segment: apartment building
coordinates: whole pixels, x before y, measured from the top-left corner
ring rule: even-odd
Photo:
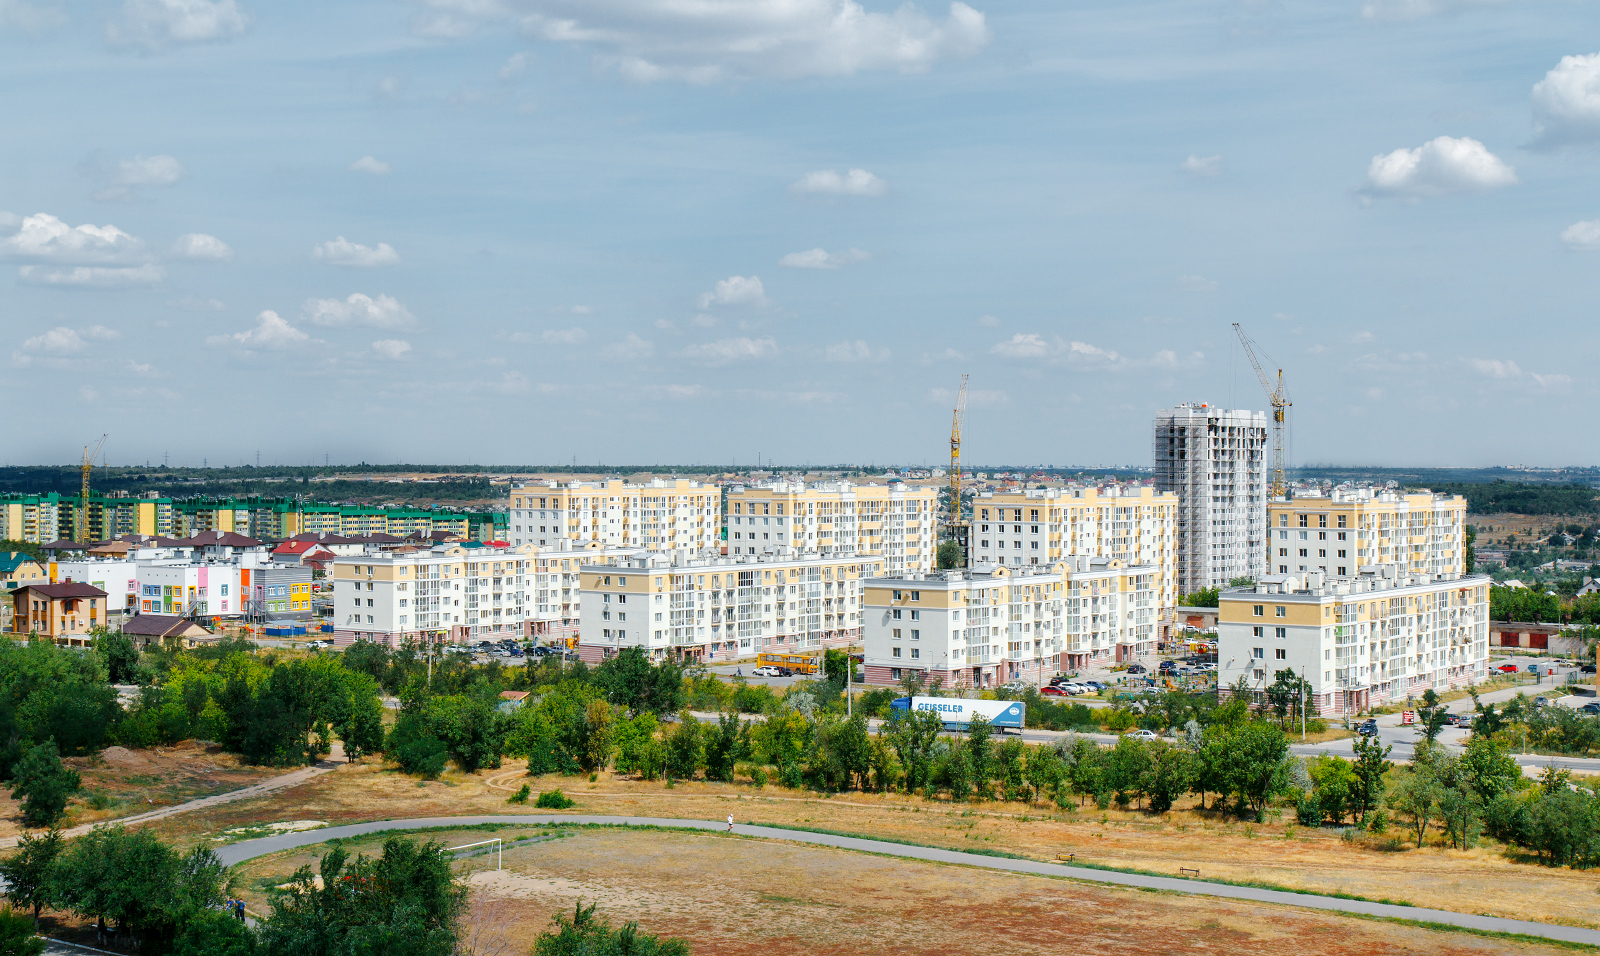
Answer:
[[[35,544],[47,544],[70,536],[71,521],[67,522],[68,534],[61,534],[61,495],[53,494],[27,495],[11,494],[0,496],[0,540],[12,540]]]
[[[627,647],[644,647],[653,658],[675,657],[709,663],[750,657],[762,652],[811,652],[858,643],[861,626],[861,581],[880,573],[883,559],[850,555],[692,556],[677,552],[637,555],[606,565],[585,565],[581,570],[583,595],[578,650],[585,662],[596,663]]]
[[[1178,585],[1181,594],[1222,586],[1240,577],[1258,578],[1267,572],[1266,550],[1269,428],[1266,412],[1222,409],[1208,404],[1185,404],[1157,413],[1154,422],[1154,457],[1155,487],[1177,495],[1180,503],[1176,525]]]
[[[1430,576],[1466,573],[1465,550],[1466,498],[1422,491],[1410,493],[1367,487],[1339,486],[1327,494],[1298,492],[1293,499],[1276,499],[1268,504],[1270,526],[1269,561],[1276,574],[1303,574],[1316,570],[1339,577],[1358,576],[1374,566],[1396,565],[1408,574]]]
[[[1262,577],[1254,587],[1224,590],[1219,603],[1219,686],[1224,697],[1241,677],[1257,696],[1275,681],[1277,672],[1290,669],[1310,683],[1309,711],[1321,714],[1348,714],[1413,697],[1430,688],[1440,692],[1473,684],[1487,677],[1490,579],[1486,576],[1412,574],[1395,565],[1385,565],[1356,577],[1336,577],[1317,572]]]
[[[1154,656],[1171,610],[1160,603],[1161,571],[1153,565],[1128,565],[1117,559],[1077,557],[1065,560],[1066,588],[1064,592],[1066,623],[1058,666],[1064,671],[1142,660],[1149,662]]]
[[[1052,564],[1069,558],[1103,558],[1129,567],[1141,566],[1153,568],[1157,608],[1157,640],[1162,639],[1173,618],[1181,592],[1178,579],[1176,525],[1181,502],[1175,494],[1141,486],[1030,489],[1012,492],[981,493],[974,498],[969,552],[974,566],[990,563],[1014,567]]]
[[[197,563],[182,558],[164,561],[137,562],[135,587],[138,613],[153,613],[192,617],[243,617],[247,612],[247,592],[252,569],[229,563]]]
[[[332,562],[334,641],[346,644],[363,638],[395,648],[407,640],[422,642],[460,641],[525,636],[525,583],[532,566],[532,548],[467,544],[444,544],[425,550],[380,552],[338,557]]]
[[[15,634],[37,634],[63,645],[77,647],[89,646],[93,641],[92,630],[105,624],[104,607],[105,593],[96,588],[80,583],[23,585],[6,596],[12,604],[11,632]]]
[[[314,573],[310,566],[269,564],[250,569],[245,587],[246,611],[251,617],[265,621],[306,621],[312,617],[312,585]]]
[[[9,595],[20,586],[49,583],[45,567],[24,552],[0,552],[0,586],[6,594],[0,596],[0,632],[10,632],[13,608]]]
[[[527,585],[527,612],[532,636],[538,636],[577,629],[580,623],[582,600],[582,584],[581,571],[584,566],[611,566],[624,559],[650,553],[638,548],[604,548],[595,543],[576,548],[570,540],[562,539],[557,544],[544,548],[533,548],[533,574]]]
[[[657,479],[638,484],[613,479],[599,482],[541,483],[517,483],[512,486],[507,539],[513,546],[528,545],[548,547],[564,539],[578,546],[594,543],[613,548],[642,548],[655,551],[681,550],[696,553],[719,548],[721,492],[716,487],[685,479]]]
[[[737,486],[728,490],[726,519],[728,553],[732,555],[770,555],[787,548],[799,553],[842,554],[882,557],[888,574],[920,573],[934,569],[937,544],[937,488],[907,486],[901,482],[860,485],[842,481],[807,484],[797,481],[776,481],[752,486]]]

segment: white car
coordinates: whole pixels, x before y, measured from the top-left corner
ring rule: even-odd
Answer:
[[[768,665],[763,665],[757,667],[751,672],[753,676],[764,677],[774,677],[781,676],[781,671],[776,666]]]
[[[1155,741],[1161,739],[1158,735],[1151,731],[1146,729],[1140,729],[1127,732],[1123,736],[1137,740],[1144,741]]]

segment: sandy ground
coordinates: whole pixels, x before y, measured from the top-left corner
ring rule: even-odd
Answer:
[[[1174,875],[1183,867],[1201,869],[1203,878],[1233,880],[1407,902],[1428,907],[1590,927],[1600,924],[1600,872],[1550,868],[1519,861],[1495,845],[1467,851],[1400,848],[1395,832],[1350,845],[1333,829],[1309,830],[1293,825],[1292,814],[1266,824],[1247,824],[1214,812],[1184,809],[1161,817],[1090,809],[1070,812],[1006,803],[954,806],[895,796],[850,794],[827,798],[770,786],[758,792],[748,784],[679,783],[674,788],[602,774],[597,784],[580,778],[525,778],[516,762],[480,775],[449,774],[439,781],[421,783],[367,760],[270,796],[199,810],[150,824],[180,842],[201,842],[229,828],[312,818],[334,824],[399,817],[516,812],[505,800],[511,789],[530,781],[534,790],[561,788],[578,802],[572,811],[721,820],[732,812],[739,822],[805,826],[957,849],[985,848],[1049,860],[1060,852],[1075,852],[1080,860]]]
[[[579,833],[507,851],[501,872],[487,856],[462,864],[473,892],[468,945],[479,956],[527,952],[552,915],[589,902],[614,923],[635,920],[648,932],[688,939],[696,956],[885,953],[942,955],[979,952],[1125,954],[1242,952],[1302,956],[1412,952],[1442,954],[1557,952],[1554,947],[1503,941],[1271,906],[1077,884],[1067,881],[888,859],[845,851],[704,834],[600,830]],[[282,883],[303,858],[316,854],[309,851],[252,862],[243,874],[254,887]]]

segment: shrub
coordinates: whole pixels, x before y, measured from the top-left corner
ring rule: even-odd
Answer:
[[[1376,810],[1369,814],[1367,822],[1367,827],[1370,832],[1377,833],[1384,833],[1388,830],[1389,820],[1386,811],[1380,810]]]
[[[568,798],[560,789],[548,791],[541,791],[536,801],[535,806],[542,809],[566,809],[575,805],[575,801]]]
[[[750,776],[752,784],[756,789],[763,789],[767,783],[768,777],[767,772],[764,767],[756,766],[751,769]]]
[[[1309,796],[1302,796],[1296,804],[1296,813],[1299,823],[1306,826],[1319,826],[1323,816],[1322,809],[1319,801]]]
[[[524,804],[528,801],[531,791],[530,784],[524,783],[519,790],[507,798],[507,802],[513,804]]]
[[[34,935],[34,922],[23,914],[14,912],[8,907],[0,910],[0,954],[7,956],[39,956],[45,946],[45,940]]]

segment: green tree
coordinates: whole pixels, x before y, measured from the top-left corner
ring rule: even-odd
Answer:
[[[1418,747],[1411,767],[1402,773],[1399,781],[1388,796],[1388,805],[1409,820],[1408,828],[1418,848],[1423,845],[1427,829],[1437,815],[1444,796],[1444,788],[1439,781],[1427,756],[1430,748]]]
[[[20,800],[24,824],[31,827],[53,827],[63,815],[69,798],[79,790],[81,781],[77,773],[64,765],[53,739],[30,749],[13,770],[12,783],[12,797]]]
[[[31,924],[26,916],[13,912],[10,908],[0,909],[0,956],[39,956],[43,951],[46,944],[44,939],[35,935],[36,918]]]
[[[222,903],[227,870],[209,847],[199,847],[183,857],[148,830],[129,831],[117,826],[101,827],[70,842],[58,860],[56,875],[56,905],[96,923],[103,936],[107,922],[114,922],[120,932],[126,932],[143,951],[165,952],[189,921]]]
[[[629,922],[617,929],[595,914],[595,903],[586,907],[579,901],[571,919],[559,914],[554,917],[555,930],[541,933],[535,942],[532,956],[689,956],[690,950],[686,941],[670,938],[661,938],[640,932],[636,922]]]
[[[1286,789],[1289,781],[1287,737],[1280,728],[1259,722],[1251,722],[1230,730],[1226,735],[1223,776],[1229,791],[1237,795],[1241,806],[1247,807],[1257,819],[1261,818],[1268,802]]]
[[[96,632],[93,642],[93,648],[100,656],[104,662],[109,682],[116,684],[126,684],[135,683],[137,679],[139,660],[139,653],[131,640],[119,631],[113,632],[101,629]]]
[[[679,717],[678,724],[667,740],[666,772],[669,778],[692,780],[697,771],[704,765],[705,751],[703,728],[701,722],[685,710]]]
[[[44,834],[32,835],[24,834],[19,843],[16,852],[0,863],[0,879],[6,883],[5,895],[12,903],[30,909],[36,926],[42,909],[46,907],[54,908],[56,899],[55,870],[63,845],[63,839],[59,830],[53,829]]]
[[[1351,793],[1350,809],[1356,816],[1358,822],[1365,825],[1368,813],[1380,806],[1384,798],[1385,788],[1385,776],[1394,766],[1387,758],[1392,749],[1367,738],[1359,738],[1353,746],[1354,760],[1352,766],[1355,782]]]
[[[1448,709],[1435,691],[1431,687],[1424,690],[1416,710],[1418,729],[1427,745],[1433,745],[1444,728],[1448,714]]]
[[[976,797],[981,800],[992,799],[991,782],[994,770],[992,735],[993,731],[991,722],[980,715],[973,715],[970,721],[962,749],[966,755],[971,774],[971,783]]]
[[[907,793],[919,792],[927,787],[932,780],[935,764],[935,748],[944,725],[934,711],[894,711],[888,722],[880,726],[880,735],[886,738],[904,770],[904,785]]]
[[[1020,800],[1025,798],[1027,786],[1025,755],[1026,749],[1023,743],[1015,738],[1007,738],[995,750],[996,774],[1001,783],[1003,797],[1007,800]]]
[[[1480,801],[1486,805],[1501,795],[1515,792],[1524,779],[1521,768],[1502,743],[1475,735],[1468,743],[1460,759],[1460,764],[1463,781],[1476,793]]]
[[[1163,813],[1171,809],[1175,800],[1189,790],[1194,777],[1194,755],[1186,749],[1174,746],[1162,741],[1153,741],[1146,744],[1149,761],[1140,787],[1147,796],[1150,809],[1158,813]]]
[[[1032,791],[1032,802],[1039,802],[1047,793],[1055,793],[1068,772],[1068,768],[1059,751],[1053,746],[1034,747],[1028,754],[1026,769],[1026,780]]]
[[[705,748],[706,780],[733,782],[736,761],[746,754],[746,733],[743,725],[736,716],[724,713],[706,735]]]
[[[965,564],[964,557],[960,544],[953,540],[945,540],[939,544],[936,553],[936,568],[940,570],[948,570],[962,568]]]
[[[1181,606],[1218,608],[1220,601],[1220,588],[1204,588],[1181,597],[1179,602]]]
[[[1307,770],[1315,785],[1316,799],[1321,816],[1337,824],[1342,823],[1346,814],[1353,813],[1359,818],[1362,814],[1358,808],[1362,801],[1360,795],[1362,784],[1351,762],[1337,756],[1324,754],[1313,760]]]
[[[642,647],[628,647],[600,664],[594,671],[594,682],[603,689],[608,700],[613,704],[625,707],[633,714],[647,711],[658,715],[675,713],[684,706],[683,668],[678,662],[669,659],[653,664]]]
[[[577,756],[580,768],[588,774],[602,769],[609,763],[614,745],[614,717],[611,705],[604,700],[591,698],[586,704],[584,718],[584,736],[582,746]]]

